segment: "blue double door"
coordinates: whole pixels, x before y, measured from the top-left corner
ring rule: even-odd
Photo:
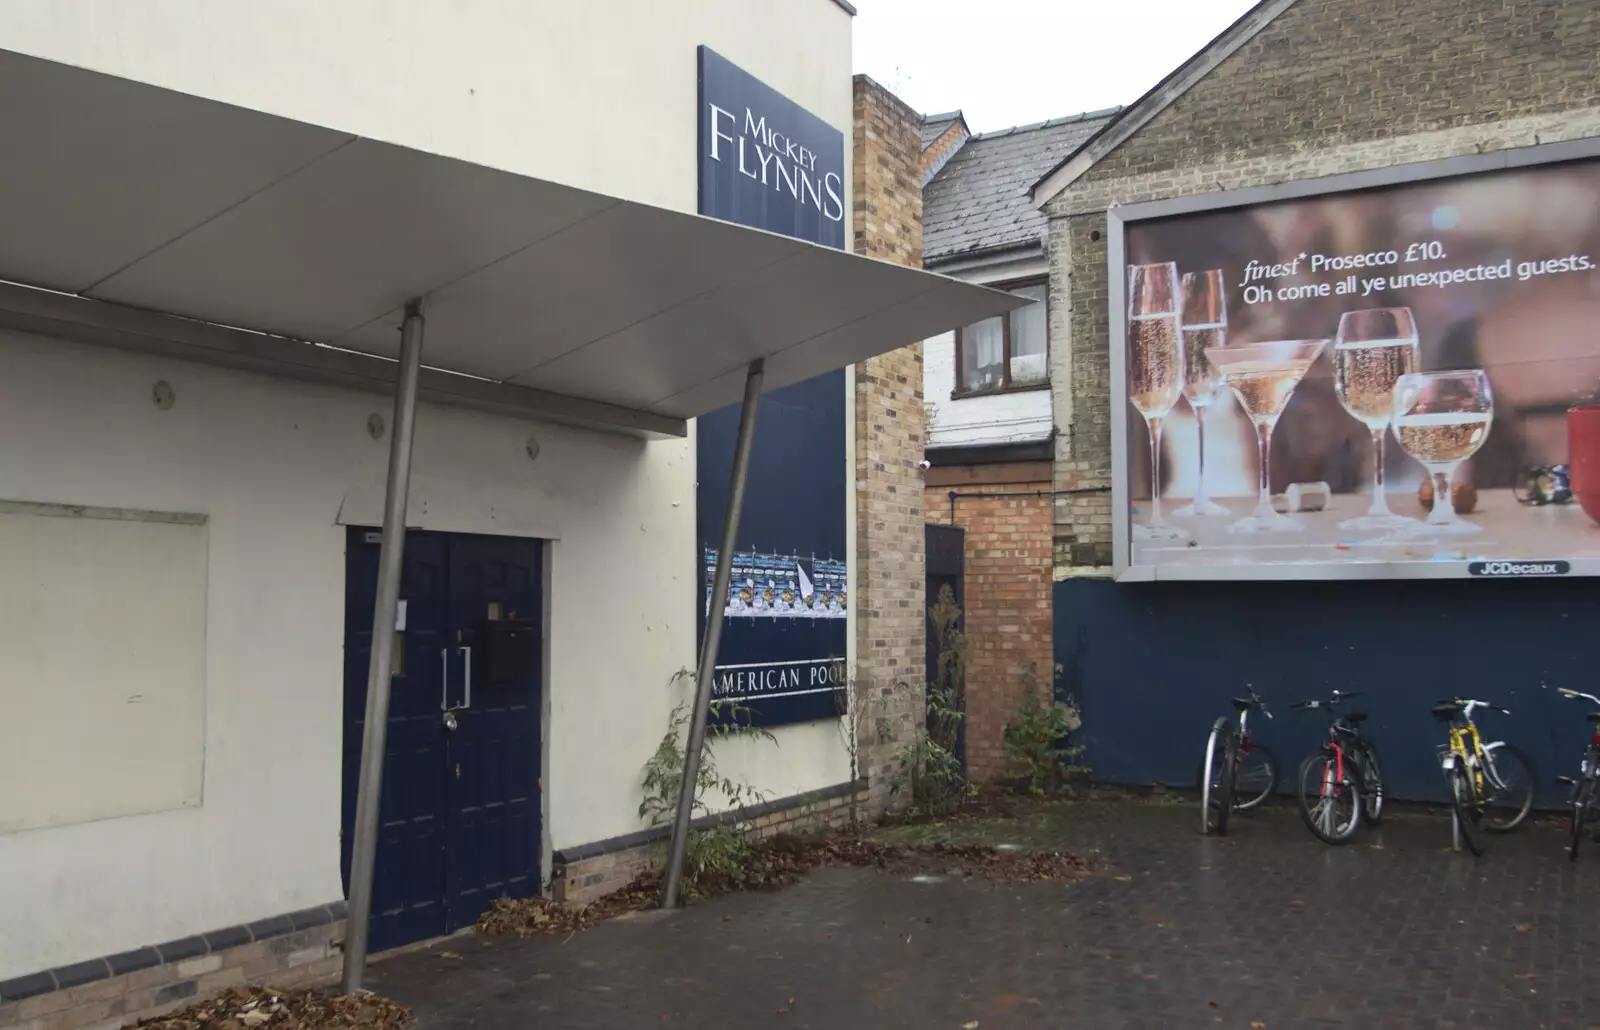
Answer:
[[[520,656],[485,675],[483,650],[508,627],[535,634],[542,621],[540,542],[518,538],[410,531],[406,538],[401,591],[404,626],[397,624],[369,945],[376,951],[442,935],[472,924],[497,896],[526,897],[538,892],[541,831],[539,779],[540,640],[524,641]],[[381,533],[353,527],[347,539],[341,871],[348,896],[354,813],[362,745]]]

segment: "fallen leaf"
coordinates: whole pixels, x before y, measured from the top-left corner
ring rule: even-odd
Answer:
[[[980,1024],[978,1020],[974,1020],[961,1024],[962,1030],[977,1030]]]
[[[460,959],[463,957],[459,954],[451,951],[442,951],[437,953],[437,957],[444,959]]]
[[[271,1019],[271,1014],[259,1009],[245,1012],[239,1016],[239,1021],[246,1027],[257,1027]]]
[[[1514,929],[1519,932],[1528,932],[1531,928],[1531,924],[1523,923],[1515,924]]]
[[[1251,1030],[1266,1030],[1267,1023],[1260,1021],[1252,1021],[1250,1024]]]
[[[1129,875],[1119,875],[1113,878],[1120,882],[1126,882],[1130,881],[1134,878]]]

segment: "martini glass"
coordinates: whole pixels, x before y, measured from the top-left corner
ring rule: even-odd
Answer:
[[[1384,483],[1384,452],[1395,384],[1401,376],[1417,371],[1420,362],[1417,330],[1409,307],[1353,311],[1342,314],[1332,352],[1337,397],[1348,413],[1366,426],[1372,439],[1374,476],[1372,504],[1365,514],[1340,521],[1341,530],[1381,530],[1405,527],[1417,520],[1393,513],[1387,505]]]
[[[1197,484],[1192,501],[1172,513],[1176,517],[1227,516],[1230,512],[1210,499],[1205,476],[1205,418],[1211,403],[1222,386],[1221,380],[1206,354],[1207,348],[1225,346],[1227,326],[1224,273],[1220,268],[1206,271],[1185,273],[1181,281],[1183,303],[1181,321],[1183,369],[1184,374],[1182,392],[1194,414],[1197,434]]]
[[[1161,513],[1160,467],[1162,423],[1181,395],[1183,381],[1182,350],[1179,320],[1179,284],[1175,262],[1128,266],[1129,305],[1127,335],[1129,400],[1146,422],[1150,444],[1151,486],[1151,512],[1145,523],[1131,527],[1136,539],[1186,539],[1189,533],[1165,522]]]
[[[1328,341],[1318,340],[1290,340],[1208,348],[1206,354],[1231,389],[1256,429],[1259,453],[1259,489],[1257,506],[1251,514],[1228,525],[1225,530],[1231,533],[1296,532],[1305,529],[1303,521],[1277,513],[1272,507],[1270,488],[1270,445],[1272,432],[1295,389]]]
[[[1406,374],[1397,380],[1391,409],[1394,431],[1402,449],[1422,464],[1432,478],[1434,503],[1425,522],[1412,521],[1395,534],[1403,539],[1432,539],[1481,532],[1481,526],[1460,519],[1454,508],[1453,489],[1455,474],[1461,463],[1474,454],[1487,439],[1493,418],[1493,395],[1486,373],[1482,369]]]

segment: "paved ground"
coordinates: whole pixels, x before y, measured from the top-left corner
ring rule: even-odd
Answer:
[[[730,897],[671,914],[654,913],[618,920],[572,937],[517,940],[466,937],[375,965],[371,986],[415,1007],[423,1030],[451,1028],[900,1028],[1270,1028],[1600,1028],[1600,847],[1574,865],[1566,860],[1562,828],[1537,824],[1493,841],[1483,859],[1448,852],[1449,823],[1431,813],[1399,813],[1352,845],[1332,849],[1312,839],[1289,808],[1240,816],[1228,839],[1201,838],[1194,806],[1123,802],[1046,807],[1016,821],[950,832],[1093,851],[1103,872],[1079,884],[1000,887],[981,882],[916,883],[863,870],[827,870],[782,893]]]

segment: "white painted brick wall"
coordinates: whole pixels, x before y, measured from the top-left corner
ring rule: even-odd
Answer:
[[[951,398],[955,385],[954,352],[954,333],[945,333],[924,342],[924,387],[925,405],[930,414],[928,448],[936,448],[1043,441],[1049,437],[1052,424],[1051,396],[1049,389],[1043,389],[958,399]]]

